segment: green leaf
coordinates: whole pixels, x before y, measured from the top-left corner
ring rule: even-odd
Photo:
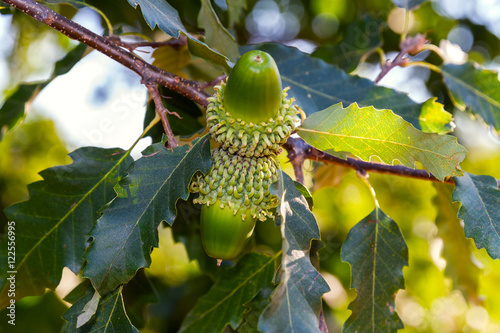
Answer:
[[[238,48],[234,38],[224,27],[217,16],[211,4],[210,0],[201,0],[201,8],[198,17],[198,25],[205,30],[205,40],[209,47],[228,57],[231,61],[236,62],[239,55]]]
[[[306,200],[308,204],[308,208],[312,211],[313,207],[313,200],[312,195],[309,190],[309,189],[299,182],[295,181],[294,180],[294,184],[296,188],[300,193]]]
[[[160,222],[165,221],[172,225],[176,215],[175,202],[180,198],[187,199],[189,192],[188,187],[192,176],[196,171],[207,172],[211,165],[209,136],[205,136],[193,142],[193,146],[189,149],[188,145],[180,146],[171,150],[164,147],[162,143],[153,144],[143,152],[143,157],[134,162],[127,171],[128,175],[115,188],[119,196],[104,210],[102,216],[97,222],[90,234],[93,238],[93,242],[85,257],[88,262],[84,271],[84,276],[89,278],[99,294],[103,295],[114,290],[117,286],[130,280],[139,268],[148,267],[151,261],[150,257],[151,249],[158,246],[158,238],[157,229]]]
[[[498,73],[490,70],[480,69],[470,62],[462,65],[443,65],[442,70],[444,81],[456,103],[463,109],[469,109],[473,114],[481,116],[486,123],[493,126],[498,132],[500,129],[500,82],[498,78]]]
[[[231,28],[240,21],[240,16],[241,18],[242,11],[247,9],[247,1],[245,0],[226,0],[227,5],[228,9],[229,23],[229,28]]]
[[[158,297],[156,292],[144,271],[144,269],[140,269],[130,282],[124,285],[122,293],[125,306],[128,316],[135,327],[142,328],[146,325],[146,309],[149,304],[158,302]]]
[[[409,10],[415,7],[420,5],[426,1],[428,0],[392,0],[395,5],[401,8],[406,8],[404,9]]]
[[[394,332],[404,327],[395,310],[395,296],[398,289],[404,289],[403,267],[408,265],[408,249],[400,230],[395,222],[377,207],[373,212],[362,220],[351,229],[341,249],[341,259],[351,265],[352,274],[351,287],[357,289],[357,297],[349,306],[353,313],[344,324],[343,332]]]
[[[318,318],[321,306],[321,296],[330,289],[325,281],[317,270],[313,266],[309,257],[309,252],[312,240],[320,238],[319,230],[313,214],[309,211],[307,202],[297,189],[289,176],[283,173],[283,193],[279,195],[280,199],[281,229],[283,241],[283,251],[281,269],[278,279],[280,283],[273,293],[270,304],[262,314],[259,321],[259,330],[265,333],[270,332],[319,332],[319,322]]]
[[[444,245],[442,254],[446,262],[446,275],[452,278],[454,283],[454,288],[462,291],[469,301],[475,302],[479,301],[478,295],[480,270],[472,259],[472,253],[469,242],[464,235],[464,230],[457,217],[458,209],[458,205],[452,203],[452,198],[453,186],[448,184],[434,183],[437,193],[433,201],[437,211],[436,224],[438,228],[438,237],[442,238]]]
[[[279,44],[266,43],[242,47],[241,50],[242,54],[251,49],[258,49],[270,53],[277,63],[284,86],[292,86],[289,95],[297,99],[296,104],[300,106],[304,111],[308,115],[340,102],[345,105],[349,105],[355,102],[361,106],[372,106],[379,109],[391,109],[395,114],[399,115],[412,124],[415,128],[420,129],[419,119],[421,105],[412,101],[407,95],[388,88],[377,86],[371,81],[357,76],[350,76],[336,66],[328,64],[322,60],[303,53],[296,49]]]
[[[229,59],[225,56],[215,51],[210,48],[204,43],[196,39],[192,38],[188,38],[188,46],[189,50],[193,56],[207,60],[217,67],[224,71],[228,74],[230,72],[232,67],[229,63]]]
[[[452,120],[453,120],[452,115],[445,110],[443,104],[436,102],[437,96],[429,99],[423,104],[419,120],[423,132],[432,133],[445,134],[450,132],[454,130],[455,125]]]
[[[28,188],[30,199],[7,208],[5,212],[9,219],[15,222],[16,260],[12,265],[8,264],[6,238],[0,250],[0,265],[11,271],[17,271],[16,280],[16,299],[29,295],[41,294],[47,288],[55,289],[60,281],[63,267],[67,267],[78,274],[84,262],[83,258],[89,233],[98,216],[98,210],[115,196],[113,187],[121,177],[132,160],[128,153],[120,149],[104,149],[92,147],[86,147],[77,150],[68,155],[74,160],[72,164],[50,168],[40,173],[44,180],[30,184]],[[7,294],[8,290],[6,270],[1,270],[0,275],[0,307],[6,307],[8,300]]]
[[[352,22],[346,26],[345,34],[341,42],[337,44],[321,46],[312,53],[312,56],[322,59],[326,62],[336,64],[343,70],[350,72],[356,69],[362,57],[368,52],[382,45],[381,24],[367,15]]]
[[[253,333],[258,332],[258,324],[259,318],[264,309],[268,307],[270,303],[270,297],[272,293],[273,289],[271,286],[267,286],[262,288],[256,297],[250,302],[246,304],[246,310],[243,316],[244,320],[240,327],[238,328],[237,333]]]
[[[344,109],[340,103],[307,117],[297,132],[305,141],[319,149],[325,151],[348,152],[368,162],[374,156],[379,157],[382,162],[391,164],[396,160],[406,167],[415,168],[415,163],[420,162],[426,170],[442,181],[446,176],[454,176],[463,174],[458,168],[460,162],[464,159],[466,152],[465,148],[458,144],[456,138],[451,136],[420,132],[400,117],[393,114],[391,110],[377,110],[372,107],[360,108],[354,103]]]
[[[89,287],[84,297],[78,300],[62,317],[68,322],[66,327],[68,332],[114,332],[118,333],[139,332],[131,323],[125,311],[120,287],[101,298],[94,296],[97,294],[92,287]],[[95,311],[93,316],[81,326],[78,326],[78,322],[85,310],[84,308],[96,300],[99,302],[95,305]]]
[[[464,221],[465,236],[473,239],[478,249],[484,248],[493,259],[500,259],[500,192],[495,178],[488,176],[479,176],[468,173],[464,173],[464,177],[454,177],[455,185],[455,189],[453,193],[453,200],[462,203],[457,216]]]
[[[16,91],[5,100],[4,103],[0,109],[0,140],[2,139],[4,130],[12,129],[25,114],[31,103],[41,90],[42,90],[57,76],[67,73],[82,57],[86,49],[86,44],[80,44],[72,50],[68,52],[66,56],[57,62],[56,62],[53,74],[50,79],[40,82],[28,83],[20,84]]]
[[[179,38],[179,32],[183,32],[187,34],[187,31],[182,23],[177,10],[173,7],[165,0],[128,0],[130,5],[135,8],[139,5],[146,21],[148,25],[152,30],[157,26],[163,31],[174,38]]]
[[[270,283],[273,277],[276,256],[272,257],[263,254],[249,253],[239,260],[235,267],[225,270],[220,278],[209,291],[207,294],[200,298],[192,311],[187,315],[182,324],[179,332],[204,332],[209,333],[222,332],[228,323],[234,330],[241,324],[245,310],[245,304],[249,302],[258,294],[259,290]]]

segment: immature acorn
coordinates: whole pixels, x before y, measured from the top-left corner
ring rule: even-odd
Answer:
[[[295,128],[298,117],[298,108],[292,104],[294,99],[287,99],[287,88],[282,90],[281,78],[275,62],[271,56],[266,52],[254,50],[246,53],[239,59],[226,81],[215,87],[216,91],[215,95],[208,99],[210,103],[207,108],[207,124],[213,138],[222,148],[227,150],[232,154],[237,154],[248,157],[275,154],[279,152],[281,144],[285,143],[290,134]]]

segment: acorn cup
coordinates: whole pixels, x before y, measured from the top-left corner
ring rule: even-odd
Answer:
[[[204,248],[207,254],[217,259],[219,266],[221,261],[234,259],[242,252],[251,236],[257,220],[263,221],[274,217],[272,210],[278,206],[279,199],[271,193],[271,185],[278,181],[279,164],[276,158],[280,151],[280,145],[286,142],[298,122],[298,109],[293,103],[294,99],[287,99],[287,88],[283,89],[278,68],[273,58],[264,51],[251,51],[244,54],[238,61],[226,81],[215,87],[216,93],[208,99],[210,103],[207,108],[207,126],[212,137],[221,147],[212,151],[213,166],[207,174],[196,174],[191,183],[190,191],[199,195],[193,202],[203,205],[201,215],[201,234]]]

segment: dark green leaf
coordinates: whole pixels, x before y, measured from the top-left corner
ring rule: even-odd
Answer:
[[[237,331],[239,333],[253,333],[258,332],[258,324],[259,318],[262,312],[268,307],[270,303],[269,299],[272,293],[273,289],[270,285],[261,289],[259,293],[251,302],[247,303],[246,307],[246,311],[244,314],[244,320],[242,324]]]
[[[16,261],[11,267],[7,260],[7,246],[2,246],[0,252],[0,265],[16,272],[16,298],[43,293],[46,288],[54,289],[59,283],[63,267],[68,267],[77,275],[83,264],[83,257],[89,233],[98,216],[98,210],[116,195],[112,188],[122,176],[132,160],[128,153],[120,149],[104,149],[92,147],[77,149],[69,155],[73,160],[72,164],[50,168],[40,173],[44,180],[28,185],[30,199],[7,208],[5,213],[11,221],[15,221]],[[6,277],[6,269],[0,272],[1,303],[0,307],[5,307],[8,303]]]
[[[328,285],[311,263],[309,253],[312,239],[320,239],[319,229],[312,213],[308,210],[306,201],[297,189],[289,176],[283,173],[283,193],[279,196],[281,203],[279,209],[281,216],[281,227],[283,242],[283,250],[281,270],[279,276],[280,283],[275,290],[271,299],[271,303],[262,314],[259,321],[258,329],[264,332],[319,332],[319,316],[322,295],[329,290]]]
[[[220,69],[228,73],[231,71],[231,67],[229,63],[229,59],[223,55],[215,51],[210,48],[204,43],[194,38],[188,38],[188,46],[189,50],[193,56],[201,58],[207,60]]]
[[[154,29],[157,25],[162,31],[175,38],[179,38],[179,32],[183,32],[187,34],[186,30],[180,19],[179,15],[176,9],[171,6],[166,0],[128,0],[129,4],[135,8],[139,5],[143,14],[144,18],[151,29]]]
[[[363,18],[359,18],[355,21],[350,23],[345,30],[345,35],[340,43],[333,45],[329,45],[321,46],[313,52],[312,56],[322,59],[326,62],[336,64],[343,70],[350,72],[354,70],[363,56],[369,51],[382,45],[381,28],[380,24],[368,16],[364,16]]]
[[[452,198],[453,186],[448,184],[436,183],[434,185],[437,191],[437,194],[433,201],[437,211],[436,224],[438,228],[438,237],[442,238],[444,243],[443,252],[443,256],[446,261],[446,268],[445,272],[447,276],[452,278],[454,283],[454,288],[462,291],[469,301],[478,302],[479,280],[480,270],[472,259],[472,254],[469,242],[464,235],[464,230],[457,217],[458,209],[458,204],[452,204]]]
[[[207,45],[213,49],[226,56],[232,61],[235,62],[239,55],[238,47],[233,36],[227,31],[218,18],[211,4],[210,0],[201,0],[201,9],[198,18],[198,25],[205,30],[205,40]]]
[[[455,189],[453,193],[453,200],[462,203],[457,216],[464,221],[465,236],[473,239],[478,249],[485,248],[489,255],[495,259],[500,259],[500,192],[495,178],[488,176],[479,176],[464,172],[464,177],[454,177],[455,185]]]
[[[351,265],[352,274],[351,287],[357,289],[357,297],[349,306],[353,313],[344,324],[343,332],[394,332],[404,327],[395,310],[395,296],[398,289],[404,289],[403,267],[408,265],[408,249],[400,230],[395,222],[377,207],[373,212],[353,227],[350,231],[341,249],[341,259]]]
[[[498,131],[500,131],[500,83],[497,72],[479,68],[470,62],[462,65],[443,65],[442,72],[445,83],[450,91],[453,98],[460,107],[469,109],[473,114],[481,116],[486,123],[493,126]]]
[[[251,49],[259,49],[270,53],[278,65],[284,86],[292,86],[289,95],[297,99],[297,104],[309,115],[337,103],[341,102],[345,105],[349,105],[355,102],[361,106],[373,106],[378,109],[391,109],[395,114],[399,115],[412,124],[415,128],[420,129],[419,119],[421,105],[414,102],[405,94],[397,92],[394,90],[374,85],[373,81],[355,76],[350,76],[336,66],[328,64],[322,60],[303,53],[296,49],[278,44],[267,43],[242,47],[242,53]]]
[[[2,135],[4,128],[9,129],[13,128],[16,124],[24,115],[30,103],[42,89],[46,87],[55,77],[66,73],[81,59],[86,49],[86,44],[80,44],[72,50],[63,58],[57,62],[56,61],[54,72],[50,79],[40,82],[21,84],[13,94],[6,99],[3,105],[0,109],[0,139],[2,139]]]
[[[144,271],[144,269],[140,269],[130,282],[124,285],[122,293],[125,306],[128,316],[135,327],[140,328],[144,328],[146,321],[146,309],[149,304],[158,302],[158,297],[156,292]]]
[[[98,221],[90,234],[93,238],[93,243],[85,257],[88,262],[84,271],[84,276],[90,278],[95,288],[103,295],[114,290],[117,286],[130,280],[139,268],[150,266],[150,254],[152,247],[158,247],[157,227],[162,220],[172,225],[176,215],[176,201],[180,198],[187,199],[189,194],[188,187],[192,176],[196,171],[207,172],[211,165],[210,145],[208,135],[194,141],[190,149],[188,145],[180,146],[172,150],[165,148],[162,143],[153,144],[143,152],[143,157],[133,163],[128,171],[128,175],[115,189],[119,196],[103,211],[103,215]]]
[[[404,9],[409,10],[415,7],[420,5],[426,1],[428,0],[392,0],[395,5],[401,8],[406,8]]]
[[[423,132],[432,133],[445,134],[450,132],[454,130],[455,125],[452,120],[452,115],[446,111],[441,103],[436,102],[437,98],[438,97],[434,97],[427,100],[422,106],[420,117],[420,124]]]
[[[226,0],[227,5],[228,9],[229,23],[229,28],[231,28],[240,21],[240,17],[242,13],[243,10],[247,9],[247,1],[245,0]]]
[[[200,298],[195,307],[184,320],[179,332],[192,332],[196,333],[201,332],[211,333],[222,332],[229,323],[234,330],[241,324],[245,310],[245,304],[252,300],[258,293],[260,289],[269,284],[273,278],[276,256],[272,257],[263,254],[249,253],[239,260],[235,267],[227,269],[207,294]]]
[[[465,148],[458,144],[456,137],[418,131],[410,124],[389,110],[377,110],[372,107],[359,108],[355,103],[343,109],[342,104],[337,104],[307,117],[297,132],[306,142],[323,151],[348,152],[368,162],[374,156],[379,157],[382,162],[390,164],[397,160],[406,167],[415,168],[415,163],[420,162],[426,170],[442,181],[447,176],[461,175],[462,173],[458,168],[460,162],[465,158],[466,152]]]
[[[95,294],[93,287],[89,287],[84,297],[78,300],[62,317],[68,322],[66,327],[68,332],[76,332],[80,333],[87,332],[114,332],[118,333],[139,332],[131,323],[125,311],[120,287],[110,293],[99,299],[95,313],[84,325],[78,326],[80,316],[84,313],[84,308],[93,298]]]
[[[43,2],[49,3],[52,4],[57,4],[64,3],[69,4],[76,8],[80,9],[85,7],[85,4],[80,3],[85,1],[81,0],[74,1],[68,0],[44,0]]]

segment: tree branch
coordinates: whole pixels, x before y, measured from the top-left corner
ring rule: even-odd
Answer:
[[[146,85],[152,97],[155,104],[155,109],[161,120],[166,134],[168,139],[168,148],[172,149],[178,146],[166,116],[167,113],[174,114],[178,117],[180,116],[177,113],[169,111],[163,104],[160,93],[158,89],[157,85]]]
[[[203,90],[198,82],[184,79],[151,65],[132,53],[120,47],[107,38],[96,34],[91,31],[59,14],[39,3],[33,0],[4,0],[2,1],[20,10],[26,14],[62,33],[70,38],[83,43],[102,53],[138,74],[141,78],[143,84],[148,85],[160,84],[192,100],[205,107],[208,105],[207,97],[210,95]]]
[[[137,56],[116,44],[116,39],[100,36],[33,0],[1,0],[4,2],[20,10],[26,14],[62,33],[70,38],[81,42],[111,58],[138,74],[155,99],[155,105],[161,117],[166,133],[169,138],[169,145],[177,145],[165,116],[167,111],[163,106],[160,95],[154,92],[157,84],[161,85],[182,95],[205,107],[209,104],[206,98],[210,96],[199,82],[185,79],[162,70],[146,62]],[[309,145],[303,139],[290,137],[284,145],[299,181],[303,182],[302,164],[306,159],[335,164],[361,171],[374,172],[439,182],[434,176],[429,174],[424,170],[417,170],[406,167],[367,162],[348,157],[344,160],[325,153]],[[426,42],[422,36],[416,36],[411,41],[408,37],[406,44],[402,44],[401,61],[403,58],[403,54],[414,53]],[[379,78],[383,77],[392,67],[386,69]],[[453,183],[452,178],[446,178],[445,183]],[[396,65],[401,60],[391,65]]]
[[[310,145],[300,138],[294,137],[289,137],[287,141],[283,146],[288,152],[288,156],[295,170],[294,160],[298,159],[299,162],[308,159],[320,162],[340,165],[345,167],[364,172],[371,172],[394,175],[430,181],[442,182],[435,177],[424,170],[414,169],[398,165],[391,165],[364,161],[349,157],[345,160],[321,151]],[[454,184],[453,178],[446,178],[444,182]],[[297,179],[299,178],[296,173]]]

